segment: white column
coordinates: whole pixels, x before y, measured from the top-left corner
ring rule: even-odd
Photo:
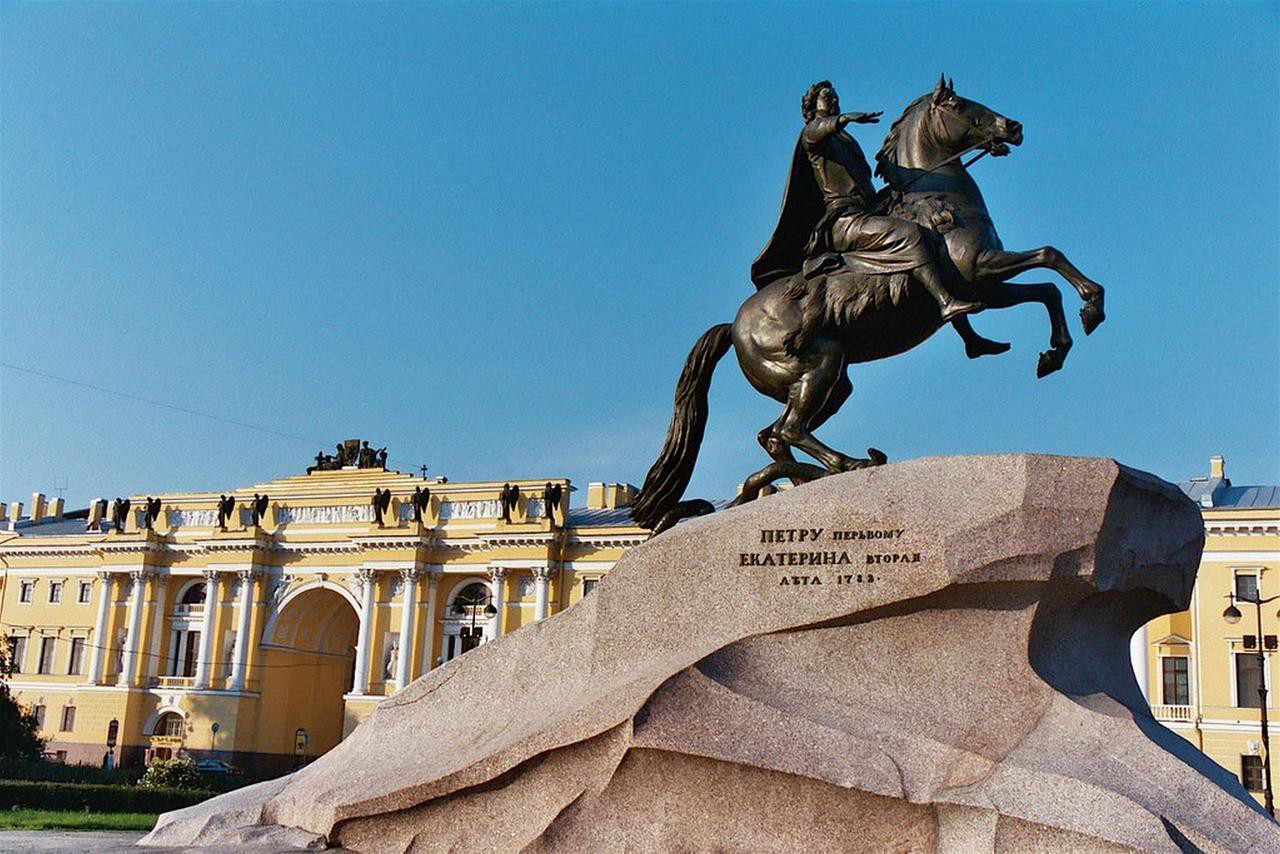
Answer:
[[[492,603],[496,613],[490,622],[488,636],[490,640],[495,639],[501,635],[505,606],[505,580],[507,572],[505,567],[496,566],[490,568],[490,573],[493,583]]]
[[[253,570],[244,570],[239,573],[240,588],[233,664],[228,689],[238,691],[244,689],[246,674],[248,649],[251,645],[249,641],[250,622],[254,600],[254,590],[256,585],[257,573]]]
[[[395,675],[397,689],[405,687],[409,682],[410,665],[413,657],[412,639],[417,596],[418,569],[402,570],[403,588],[401,619],[399,634],[399,647]]]
[[[198,689],[209,688],[214,652],[214,617],[219,604],[218,577],[216,571],[207,570],[202,573],[206,584],[204,608],[194,686]]]
[[[144,570],[137,570],[130,573],[132,588],[127,611],[127,631],[122,658],[123,664],[123,671],[120,676],[120,684],[131,686],[135,684],[139,668],[143,602],[147,576]]]
[[[434,653],[435,616],[441,570],[436,567],[429,567],[425,569],[427,581],[427,590],[421,642],[421,666],[415,675],[421,675],[422,672],[431,670],[437,663]]]
[[[371,653],[376,579],[375,570],[365,568],[357,571],[357,582],[361,588],[362,598],[359,633],[356,654],[355,671],[351,692],[357,694],[367,694],[369,663]]]
[[[549,588],[550,570],[546,567],[537,567],[532,570],[534,578],[535,590],[535,620],[542,620],[548,616],[549,606]]]
[[[168,576],[156,576],[155,580],[152,619],[148,649],[148,655],[146,666],[142,670],[150,677],[158,676],[162,657],[163,625],[165,609],[165,598],[168,582]]]
[[[94,630],[90,652],[89,676],[88,680],[89,684],[98,685],[102,683],[104,661],[110,642],[107,634],[109,609],[114,590],[114,577],[111,573],[103,571],[97,573],[100,591]]]
[[[1149,661],[1148,657],[1149,651],[1147,626],[1145,624],[1131,636],[1130,649],[1131,664],[1144,698],[1150,703],[1149,672],[1148,673]]]

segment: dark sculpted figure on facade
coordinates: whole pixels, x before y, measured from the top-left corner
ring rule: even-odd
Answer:
[[[550,522],[553,527],[556,525],[555,510],[560,506],[564,493],[563,485],[547,482],[544,487],[542,496],[544,517]]]
[[[131,503],[128,498],[116,498],[113,503],[111,512],[113,528],[116,533],[123,533],[126,527]]]
[[[1002,353],[1009,347],[974,334],[966,315],[979,310],[1039,301],[1049,314],[1051,347],[1040,354],[1036,371],[1041,378],[1060,369],[1072,344],[1058,288],[1050,283],[1013,283],[1008,280],[1031,269],[1049,268],[1067,280],[1085,303],[1079,314],[1086,335],[1104,321],[1103,287],[1083,274],[1054,246],[1021,251],[1005,251],[977,184],[967,170],[982,154],[1003,155],[1022,142],[1022,125],[958,94],[944,76],[931,91],[915,99],[892,125],[875,162],[888,187],[876,193],[865,157],[845,128],[851,123],[873,123],[879,114],[840,113],[834,88],[825,80],[811,87],[802,100],[805,123],[794,155],[778,226],[750,272],[757,290],[740,308],[733,322],[712,326],[695,344],[678,379],[674,413],[659,457],[652,465],[631,511],[638,524],[659,533],[685,517],[711,512],[714,506],[701,499],[683,500],[707,423],[707,395],[714,366],[731,347],[751,386],[782,404],[782,414],[758,433],[758,440],[773,462],[747,477],[737,503],[753,500],[772,482],[785,478],[797,484],[832,473],[883,464],[887,455],[871,447],[866,458],[846,455],[822,443],[813,433],[837,412],[853,392],[848,367],[907,352],[950,321],[963,338],[969,357]],[[811,456],[818,464],[796,460],[795,450]],[[966,164],[963,154],[980,151]]]
[[[158,518],[162,507],[161,499],[153,497],[148,497],[145,502],[144,507],[144,522],[146,529],[151,530],[155,522]]]
[[[508,523],[512,522],[511,514],[517,508],[520,493],[520,489],[518,485],[513,485],[508,483],[503,486],[499,499],[502,519]]]
[[[385,489],[378,488],[375,492],[371,502],[377,526],[384,527],[384,517],[390,506],[392,495],[389,489]]]
[[[423,522],[427,511],[429,507],[431,492],[429,488],[425,487],[415,487],[411,500],[413,511],[413,518],[415,522]]]
[[[220,496],[217,506],[217,526],[224,531],[226,530],[228,521],[231,520],[235,510],[235,500],[234,496],[228,496],[224,494]]]
[[[265,516],[269,505],[269,499],[267,495],[260,495],[255,492],[251,507],[252,523],[254,527],[260,526],[262,520]]]

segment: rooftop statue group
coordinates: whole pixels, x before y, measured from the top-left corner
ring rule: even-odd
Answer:
[[[682,499],[693,470],[707,419],[707,392],[715,365],[732,347],[752,387],[783,404],[782,416],[759,432],[758,440],[774,462],[748,477],[737,503],[753,500],[765,486],[785,477],[798,484],[829,474],[885,463],[887,456],[871,447],[866,458],[850,457],[823,444],[812,433],[838,411],[852,392],[847,367],[904,353],[949,323],[960,336],[969,358],[1004,353],[1010,346],[976,334],[969,319],[976,312],[1037,301],[1047,309],[1051,330],[1048,349],[1040,354],[1036,373],[1041,378],[1061,368],[1072,344],[1058,287],[1051,283],[1014,283],[1007,280],[1029,270],[1046,267],[1063,277],[1085,302],[1079,314],[1087,335],[1104,320],[1104,290],[1051,245],[1027,251],[1005,251],[968,167],[982,155],[1003,156],[1023,141],[1022,124],[959,95],[944,75],[931,91],[912,101],[891,127],[876,157],[875,172],[887,185],[877,192],[871,168],[848,125],[878,123],[881,112],[842,112],[836,91],[828,80],[812,85],[800,102],[804,124],[797,142],[775,232],[750,269],[757,291],[741,306],[734,321],[714,326],[695,343],[677,384],[674,415],[661,452],[649,472],[633,509],[634,520],[657,533],[690,516],[712,512],[709,501]],[[820,466],[795,460],[795,449],[810,455]],[[967,164],[963,156],[978,151]]]
[[[386,447],[375,449],[370,447],[368,441],[361,442],[357,439],[351,439],[336,445],[336,453],[332,455],[318,452],[313,466],[307,468],[307,474],[317,471],[331,471],[353,466],[360,468],[386,468],[388,459]]]

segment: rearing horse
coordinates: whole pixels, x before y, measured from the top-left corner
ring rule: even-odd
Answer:
[[[677,385],[673,417],[658,458],[650,469],[631,513],[638,523],[658,533],[686,517],[712,511],[709,501],[681,499],[692,474],[707,420],[707,394],[714,367],[732,345],[744,374],[754,388],[785,405],[781,417],[760,431],[758,439],[774,462],[748,477],[736,504],[754,499],[765,486],[782,477],[799,483],[829,474],[885,463],[886,456],[872,447],[867,458],[850,457],[823,444],[812,433],[838,411],[852,391],[846,367],[903,353],[927,339],[944,324],[936,301],[904,274],[871,275],[839,270],[806,278],[803,272],[768,283],[743,303],[732,324],[718,324],[703,334],[690,352]],[[1103,321],[1103,288],[1079,272],[1059,251],[1049,246],[1027,252],[1004,252],[978,189],[959,157],[976,147],[998,156],[1022,141],[1021,125],[957,94],[944,78],[933,91],[913,101],[893,126],[878,157],[878,171],[888,182],[892,215],[919,222],[945,250],[948,289],[961,298],[999,309],[1034,300],[1047,306],[1052,328],[1051,349],[1040,356],[1038,376],[1059,369],[1071,344],[1057,287],[1050,284],[1012,284],[1005,280],[1034,267],[1050,267],[1065,277],[1087,303],[1080,313],[1087,334]],[[1008,347],[978,337],[963,316],[955,322],[970,356],[1004,351]],[[817,460],[821,466],[796,461],[796,448]]]
[[[1040,354],[1037,373],[1040,378],[1061,368],[1072,342],[1062,310],[1060,291],[1052,284],[1012,284],[1006,280],[1033,268],[1050,268],[1067,280],[1086,303],[1080,313],[1083,328],[1088,335],[1104,320],[1104,289],[1082,273],[1053,245],[1020,252],[1005,251],[987,210],[982,194],[959,156],[978,147],[998,157],[1008,153],[1008,145],[1022,144],[1022,126],[977,103],[956,95],[952,84],[940,78],[933,91],[913,101],[893,125],[877,157],[876,173],[886,180],[890,193],[889,215],[914,221],[941,234],[955,273],[971,286],[970,294],[991,308],[1004,308],[1032,301],[1044,304],[1051,323],[1050,350]],[[1008,350],[1008,345],[994,345],[974,335],[966,318],[955,322],[971,357]]]

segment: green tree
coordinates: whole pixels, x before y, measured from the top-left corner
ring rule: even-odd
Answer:
[[[6,638],[0,645],[0,762],[6,763],[40,761],[46,743],[39,735],[39,727],[34,715],[22,707],[12,695],[7,684],[7,678],[13,671],[9,644]]]

